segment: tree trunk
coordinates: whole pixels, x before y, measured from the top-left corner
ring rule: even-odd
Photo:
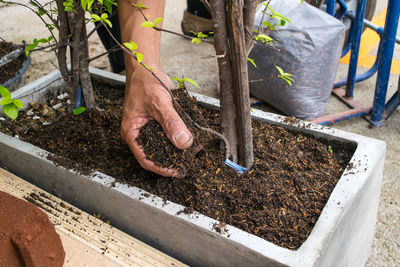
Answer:
[[[93,108],[96,106],[96,102],[90,75],[89,68],[88,57],[89,59],[88,52],[88,44],[86,39],[87,33],[86,28],[85,26],[82,30],[81,39],[84,40],[84,45],[82,45],[82,49],[80,53],[79,63],[80,77],[80,81],[82,88],[83,95],[85,102],[85,106],[88,108]]]
[[[71,79],[70,74],[67,67],[67,50],[68,38],[69,30],[68,19],[66,11],[64,11],[63,0],[56,0],[57,8],[59,10],[58,14],[59,26],[58,30],[59,32],[59,41],[60,45],[57,51],[57,58],[60,72],[64,80],[67,85],[71,84]]]
[[[220,82],[220,103],[221,125],[222,133],[227,139],[231,149],[231,156],[233,161],[237,162],[238,158],[238,140],[236,126],[236,105],[234,99],[234,94],[232,80],[232,64],[230,58],[230,54],[226,21],[225,1],[211,1],[210,3],[214,28],[214,46],[216,51],[216,55],[218,55],[218,65]]]
[[[250,168],[253,163],[253,149],[252,130],[250,110],[250,98],[248,82],[247,61],[247,53],[243,15],[243,6],[241,0],[226,0],[226,14],[231,52],[234,96],[236,101],[236,127],[238,135],[239,145],[239,163],[246,168]]]

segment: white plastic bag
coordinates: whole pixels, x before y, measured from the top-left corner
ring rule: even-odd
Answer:
[[[254,96],[263,100],[286,114],[307,120],[322,116],[325,111],[335,78],[345,34],[345,28],[342,22],[322,11],[306,3],[301,4],[301,0],[271,0],[270,7],[291,21],[277,31],[272,31],[270,37],[278,41],[274,44],[275,50],[260,44],[256,44],[248,57],[255,60],[257,67],[249,64],[249,81],[250,93]],[[287,73],[294,75],[295,82],[291,86],[281,78],[277,78],[279,73],[275,66],[279,66]],[[261,12],[265,6],[260,4],[255,19],[255,30],[259,26],[262,16]],[[264,20],[270,20],[269,16],[264,16]]]

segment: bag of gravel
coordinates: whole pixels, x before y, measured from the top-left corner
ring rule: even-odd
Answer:
[[[250,93],[254,96],[263,100],[286,114],[307,120],[322,116],[324,114],[334,81],[345,36],[345,27],[343,23],[330,15],[306,3],[301,4],[301,0],[271,0],[269,5],[273,11],[278,12],[290,20],[290,23],[270,32],[269,36],[274,39],[273,48],[256,43],[248,58],[255,60],[256,68],[249,61],[249,81]],[[272,18],[262,13],[266,5],[260,5],[257,11],[254,26],[257,30],[260,24],[265,29],[264,21],[271,23],[280,23],[276,18]],[[280,74],[276,66],[280,67],[286,73],[292,74],[295,81],[291,86],[283,79],[277,78]],[[271,10],[267,10],[270,15]]]

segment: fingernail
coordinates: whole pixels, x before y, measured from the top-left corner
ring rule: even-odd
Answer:
[[[175,135],[175,140],[178,146],[181,147],[183,146],[191,140],[191,136],[185,131],[183,130],[179,132]]]

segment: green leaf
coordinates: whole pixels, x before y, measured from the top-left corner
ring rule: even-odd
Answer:
[[[247,61],[249,61],[253,66],[257,68],[256,63],[255,65],[254,59],[248,58],[247,57]]]
[[[38,7],[38,12],[40,16],[44,15],[45,13],[45,11],[43,9],[39,8]]]
[[[18,99],[13,99],[13,102],[16,107],[20,108],[24,108],[23,103]]]
[[[197,83],[197,82],[192,79],[188,78],[185,78],[181,80],[184,82],[188,82],[194,85],[198,88],[200,89],[200,87]]]
[[[47,40],[48,40],[49,43],[52,39],[53,41],[53,36],[49,36]]]
[[[108,24],[109,27],[112,28],[112,22],[111,24],[110,20],[106,19],[104,19],[104,21],[107,25]]]
[[[89,15],[95,20],[93,21],[100,21],[101,19],[98,15],[94,14]]]
[[[201,43],[201,39],[197,38],[193,38],[191,42],[193,43],[200,44]]]
[[[142,54],[139,52],[135,52],[136,57],[138,62],[141,63],[143,60],[143,54]]]
[[[144,22],[139,26],[144,27],[151,27],[151,28],[156,26],[153,22],[149,21],[146,21]]]
[[[12,103],[13,103],[13,99],[11,97],[7,96],[8,97],[2,97],[4,98],[0,101],[0,105],[6,105]]]
[[[42,38],[37,41],[40,43],[46,43],[49,41],[45,38]]]
[[[154,24],[158,24],[159,23],[164,19],[161,17],[157,18],[156,18],[154,22]]]
[[[104,13],[102,13],[101,16],[101,20],[104,20],[108,18],[108,14]]]
[[[135,51],[138,47],[136,43],[132,41],[123,43],[127,48],[133,51]]]
[[[177,77],[174,77],[171,79],[179,82],[183,82],[182,79],[181,79]]]
[[[275,66],[278,71],[279,71],[280,75],[283,75],[284,73],[284,72],[279,66]]]
[[[0,95],[3,97],[11,97],[11,93],[9,91],[6,87],[0,85]]]
[[[81,5],[83,10],[86,11],[87,9],[87,0],[81,0]]]
[[[138,4],[134,4],[132,3],[133,6],[138,8],[141,9],[148,9],[148,7],[143,5],[141,2],[136,3]]]
[[[9,103],[11,104],[4,105],[3,108],[4,113],[9,117],[14,120],[17,118],[18,114],[18,107],[15,106],[14,103]]]
[[[79,107],[75,109],[74,108],[73,113],[75,115],[79,115],[86,111],[86,108],[84,107]]]
[[[264,42],[272,42],[273,40],[272,38],[265,34],[260,34],[255,37],[257,38],[255,39],[260,40]]]

